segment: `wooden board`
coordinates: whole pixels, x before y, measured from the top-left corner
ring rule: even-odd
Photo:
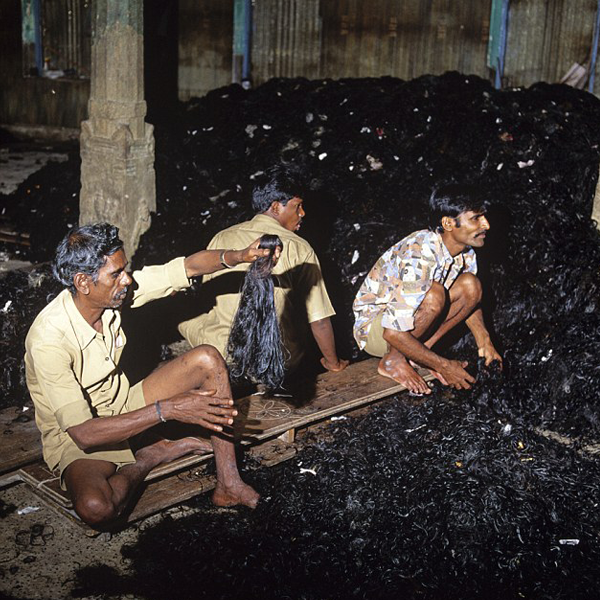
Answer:
[[[352,409],[404,390],[403,386],[377,374],[377,359],[370,359],[351,365],[341,373],[325,373],[317,376],[316,381],[307,383],[290,391],[292,398],[267,398],[253,394],[237,402],[240,413],[236,423],[236,435],[246,444],[283,435],[287,441],[293,441],[294,431],[309,424]],[[0,422],[3,434],[0,438],[0,474],[10,472],[42,459],[42,451],[40,435],[35,423],[32,403],[28,403],[26,411],[19,407],[13,407],[0,411]],[[149,475],[149,479],[160,477],[171,471],[196,464],[208,459],[209,455],[204,457],[185,457],[186,465],[176,465],[174,469],[167,465],[159,467]],[[432,377],[423,373],[425,380]]]
[[[342,373],[327,373],[317,376],[316,380],[290,390],[290,397],[253,395],[243,398],[236,402],[239,412],[234,430],[236,437],[258,460],[259,466],[272,466],[293,457],[297,449],[293,443],[297,430],[322,422],[330,417],[361,408],[381,399],[405,390],[403,386],[377,374],[377,358],[351,365]],[[156,468],[148,474],[132,510],[126,518],[125,525],[191,498],[215,487],[215,477],[205,473],[206,462],[213,457],[212,453],[199,456],[187,456]],[[89,530],[75,515],[69,497],[60,487],[59,481],[40,460],[39,437],[35,423],[17,423],[23,430],[19,435],[19,447],[23,446],[23,440],[31,438],[35,433],[35,443],[27,456],[37,461],[17,470],[17,478],[26,483],[49,505]],[[14,483],[14,474],[8,474],[4,481]],[[15,415],[8,415],[7,423],[14,424]],[[431,379],[431,375],[422,373],[425,379]]]
[[[592,443],[582,444],[578,438],[572,438],[558,433],[552,430],[544,429],[536,426],[535,431],[539,434],[546,438],[554,441],[566,446],[576,446],[578,452],[581,454],[600,455],[600,443]]]
[[[40,434],[35,423],[33,405],[30,401],[25,405],[26,411],[21,407],[11,407],[0,411],[0,425],[2,433],[0,437],[0,473],[7,473],[27,464],[40,460],[42,456],[42,450]]]
[[[379,399],[404,391],[405,387],[376,373],[379,359],[373,358],[352,365],[340,373],[327,373],[317,376],[316,381],[303,387],[291,390],[291,398],[252,395],[242,399],[236,403],[240,413],[236,420],[236,434],[247,443],[254,442],[286,434],[290,437],[289,432],[338,414],[369,404]],[[421,374],[426,381],[434,378],[427,372],[422,370]]]

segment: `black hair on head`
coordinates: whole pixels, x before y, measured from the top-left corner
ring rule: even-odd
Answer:
[[[296,167],[279,165],[269,169],[260,179],[253,188],[252,197],[252,207],[255,213],[262,213],[267,211],[273,202],[279,202],[285,206],[290,199],[303,196],[303,188],[299,171]]]
[[[259,247],[270,249],[269,255],[256,260],[246,273],[241,292],[239,306],[233,321],[227,346],[227,360],[232,378],[236,380],[246,378],[256,383],[263,383],[270,389],[275,389],[282,384],[285,373],[285,350],[281,337],[274,301],[274,288],[272,270],[274,263],[274,254],[277,247],[283,249],[283,244],[277,235],[262,235]]]
[[[118,235],[118,228],[107,223],[98,223],[78,227],[69,232],[58,245],[53,266],[53,273],[56,279],[66,287],[73,295],[77,292],[74,283],[74,276],[78,273],[90,275],[93,281],[97,281],[99,269],[106,263],[106,257],[111,255],[123,248],[123,244]]]
[[[465,184],[452,183],[441,185],[434,189],[429,199],[429,206],[428,225],[430,230],[440,232],[442,231],[441,220],[444,216],[455,218],[465,211],[472,211],[478,213],[483,213],[487,211],[489,207],[489,202],[486,189],[482,186],[474,184]]]

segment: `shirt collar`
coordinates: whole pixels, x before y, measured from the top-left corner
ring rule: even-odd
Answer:
[[[440,247],[443,255],[444,262],[448,262],[453,263],[455,258],[450,253],[446,246],[440,233],[439,232],[435,232]]]
[[[456,261],[461,261],[459,265],[464,263],[465,254],[471,250],[471,247],[466,247],[462,252],[457,255],[453,257],[450,253],[446,246],[440,233],[435,232],[440,246],[442,250],[443,256],[445,262],[453,263]]]
[[[69,290],[65,290],[62,292],[64,295],[63,304],[76,338],[82,350],[86,348],[94,339],[98,333],[83,317],[77,308],[74,302],[73,297]],[[118,311],[106,309],[102,316],[103,330],[105,334],[110,330],[110,326],[114,319],[118,317]]]
[[[280,225],[280,223],[271,216],[261,213],[255,215],[251,221],[254,224],[258,224],[263,223],[267,224],[272,228],[284,234],[292,233],[287,229]]]

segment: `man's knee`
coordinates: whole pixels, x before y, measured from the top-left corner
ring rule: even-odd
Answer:
[[[458,277],[453,287],[457,287],[453,295],[457,296],[458,300],[458,295],[468,304],[474,306],[480,302],[482,297],[482,287],[479,279],[474,275],[470,273],[465,273]]]
[[[200,345],[188,352],[186,356],[193,366],[196,368],[204,370],[226,369],[226,364],[222,356],[216,348],[210,345]]]
[[[443,285],[437,282],[433,282],[431,287],[419,307],[418,311],[432,315],[439,315],[443,310],[447,302],[446,291]]]
[[[99,526],[108,524],[116,519],[118,515],[114,504],[100,494],[90,493],[82,495],[75,500],[74,505],[75,511],[84,522],[91,526]]]

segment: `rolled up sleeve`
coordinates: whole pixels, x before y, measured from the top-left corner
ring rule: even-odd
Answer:
[[[149,266],[134,272],[132,276],[137,287],[134,291],[132,307],[137,308],[151,301],[171,295],[171,294],[190,287],[190,281],[186,274],[184,261],[184,257],[178,257],[163,265]]]

